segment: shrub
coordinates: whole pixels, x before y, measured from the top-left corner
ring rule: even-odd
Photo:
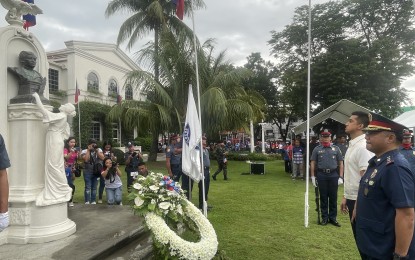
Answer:
[[[136,146],[141,146],[142,153],[144,151],[150,151],[151,144],[152,142],[152,138],[150,137],[137,137],[134,142]]]
[[[277,160],[281,160],[282,158],[280,154],[272,154],[252,153],[229,152],[227,156],[228,161],[229,160],[240,161],[248,161],[246,160],[254,161],[258,161]],[[216,160],[216,155],[215,151],[210,153],[210,158],[214,160]]]

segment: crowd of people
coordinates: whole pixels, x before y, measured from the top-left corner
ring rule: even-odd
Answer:
[[[357,111],[353,113],[345,124],[345,134],[337,134],[336,140],[332,141],[332,133],[323,129],[318,142],[316,137],[312,137],[308,151],[299,135],[294,140],[278,147],[279,152],[283,154],[285,170],[293,178],[301,178],[305,175],[304,164],[309,163],[311,182],[319,192],[319,201],[321,213],[321,225],[331,224],[337,227],[342,227],[337,218],[338,186],[344,183],[344,193],[339,207],[341,212],[349,216],[351,227],[360,255],[362,259],[415,259],[414,219],[415,195],[415,149],[412,145],[413,141],[413,134],[408,128],[380,115]],[[70,137],[65,140],[63,151],[67,184],[73,191],[67,206],[73,207],[74,178],[77,173],[79,161],[83,163],[83,176],[85,183],[84,204],[93,204],[102,203],[102,193],[106,189],[106,202],[110,205],[122,205],[122,180],[123,172],[118,164],[110,143],[104,143],[103,149],[98,147],[96,140],[90,138],[86,149],[81,151],[76,145],[76,138]],[[203,162],[203,177],[199,184],[199,209],[212,209],[207,203],[211,177],[215,182],[219,173],[223,172],[223,179],[228,181],[226,144],[219,140],[216,146],[208,146],[204,137],[202,142]],[[182,141],[179,135],[171,135],[170,145],[166,147],[166,166],[169,176],[176,182],[182,182],[182,188],[187,191],[186,195],[189,200],[194,182],[182,170]],[[2,136],[0,134],[0,231],[8,226],[8,190],[7,169],[10,165]],[[135,151],[133,143],[128,143],[124,157],[127,188],[131,186],[138,175],[147,176],[149,172],[140,151]],[[215,154],[218,165],[217,171],[210,177],[211,163],[209,153]],[[310,161],[305,163],[306,152],[310,152]]]

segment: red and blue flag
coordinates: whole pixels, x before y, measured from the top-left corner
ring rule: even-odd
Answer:
[[[172,3],[176,5],[176,16],[181,20],[183,20],[184,12],[184,0],[171,0],[174,2]]]
[[[36,16],[31,14],[25,14],[27,15],[23,15],[24,25],[23,23],[23,28],[26,30],[28,30],[28,28],[36,25]],[[34,4],[34,0],[21,0],[28,3]]]

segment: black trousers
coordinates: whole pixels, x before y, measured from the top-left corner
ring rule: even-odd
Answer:
[[[289,160],[285,160],[284,162],[285,168],[285,172],[288,173],[292,173],[292,168],[291,161]]]
[[[181,186],[183,190],[185,190],[186,197],[189,201],[190,200],[190,196],[191,192],[193,189],[193,185],[194,181],[185,174],[182,174],[182,186]],[[190,182],[190,187],[189,184],[189,180]]]
[[[180,164],[171,164],[171,168],[173,176],[173,180],[177,182],[180,181],[180,177],[183,175],[181,167],[183,166]]]
[[[329,174],[319,173],[317,174],[317,178],[320,195],[320,199],[321,215],[323,220],[336,220],[337,216],[337,204],[338,182],[338,176],[337,172],[333,172]]]
[[[206,202],[208,199],[208,195],[210,183],[210,174],[209,167],[204,167],[204,180],[199,181],[198,187],[199,189],[199,208],[202,209],[203,209],[203,192],[202,181],[204,181],[205,189],[205,198]]]
[[[346,205],[349,211],[349,219],[351,220],[356,201],[354,200],[352,200],[346,199]],[[354,220],[351,224],[352,229],[355,241],[356,243],[356,221]],[[361,253],[359,249],[358,248],[359,253],[363,260],[364,255]]]

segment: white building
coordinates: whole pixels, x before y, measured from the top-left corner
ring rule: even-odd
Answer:
[[[62,104],[67,103],[75,103],[76,84],[80,92],[79,101],[92,101],[111,106],[116,104],[118,94],[125,100],[145,100],[146,96],[145,93],[141,93],[131,86],[124,87],[126,73],[131,71],[140,69],[131,59],[114,44],[101,43],[77,41],[67,41],[65,49],[47,52],[47,56],[49,64],[48,83],[47,87],[49,91],[49,99]],[[93,129],[91,137],[102,141],[102,122],[93,122]],[[114,125],[112,140],[118,141],[120,137],[120,133],[117,124]]]

